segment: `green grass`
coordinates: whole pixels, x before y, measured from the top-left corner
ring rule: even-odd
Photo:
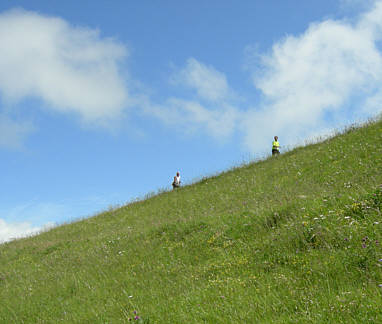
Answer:
[[[0,245],[0,323],[121,323],[128,322],[165,323],[382,323],[382,271],[382,187],[382,121],[359,128],[353,128],[324,142],[295,149],[279,156],[243,166],[172,192],[164,192],[143,201],[132,203],[85,220],[61,226],[36,236]],[[134,321],[134,310],[141,319]]]

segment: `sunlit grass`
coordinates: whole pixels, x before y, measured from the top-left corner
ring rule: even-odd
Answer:
[[[277,157],[242,166],[175,191],[165,192],[79,222],[58,227],[38,236],[11,242],[0,246],[0,323],[121,323],[125,322],[174,323],[382,323],[381,299],[382,295],[381,205],[382,201],[382,122],[377,122],[358,129],[350,129],[341,135],[317,144],[298,148]]]

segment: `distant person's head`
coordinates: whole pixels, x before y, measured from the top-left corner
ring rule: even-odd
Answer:
[[[178,171],[176,175],[179,176],[180,175]]]
[[[274,140],[277,141],[278,141],[278,136],[274,136]]]

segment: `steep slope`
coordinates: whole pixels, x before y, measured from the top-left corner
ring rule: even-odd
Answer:
[[[135,320],[148,323],[370,323],[382,322],[381,298],[382,294],[382,221],[381,217],[382,185],[382,122],[376,122],[361,128],[353,129],[322,143],[299,148],[279,156],[231,170],[175,191],[161,193],[144,201],[133,203],[79,222],[62,226],[37,236],[0,245],[0,323],[121,323]]]

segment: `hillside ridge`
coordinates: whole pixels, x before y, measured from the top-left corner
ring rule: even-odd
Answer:
[[[339,135],[319,143],[297,148],[283,154],[233,169],[173,191],[160,193],[148,199],[129,204],[81,221],[60,226],[37,236],[14,241],[0,245],[0,323],[120,323],[133,321],[152,323],[382,323],[380,303],[382,292],[381,206],[382,194],[382,120],[358,128],[351,128]]]

